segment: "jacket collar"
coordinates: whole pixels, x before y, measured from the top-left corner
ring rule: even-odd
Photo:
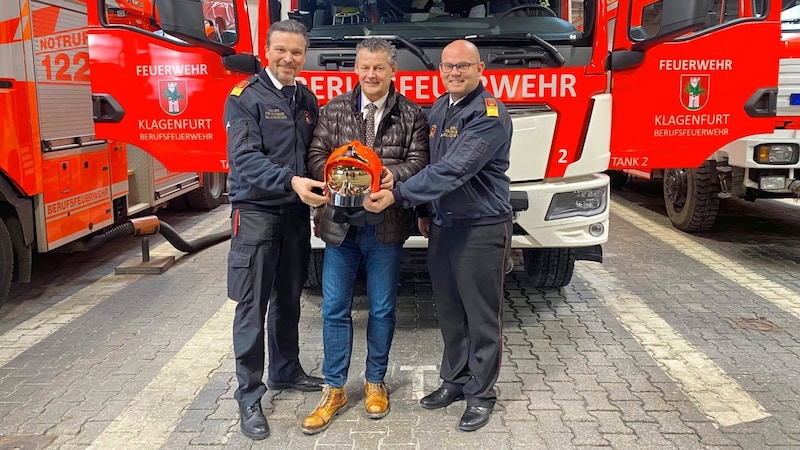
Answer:
[[[351,106],[353,111],[360,113],[361,111],[358,104],[361,96],[361,90],[359,82],[348,94],[350,95],[349,102]],[[397,102],[397,93],[395,89],[393,82],[390,86],[388,95],[384,109],[384,115],[388,115],[388,112],[392,110]]]
[[[463,106],[468,104],[477,97],[481,95],[485,90],[485,89],[482,83],[479,83],[477,87],[463,98],[459,100],[455,107]],[[450,99],[448,96],[448,106]]]

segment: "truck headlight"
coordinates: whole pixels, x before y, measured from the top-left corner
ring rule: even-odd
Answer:
[[[759,188],[766,191],[773,190],[782,190],[786,188],[786,177],[782,176],[764,176],[759,178]]]
[[[607,196],[606,187],[558,193],[554,195],[547,212],[545,220],[553,220],[579,216],[587,217],[596,215],[604,212],[607,206]]]
[[[794,164],[798,162],[798,156],[800,153],[798,150],[798,144],[760,144],[755,147],[754,152],[754,160],[760,164]]]

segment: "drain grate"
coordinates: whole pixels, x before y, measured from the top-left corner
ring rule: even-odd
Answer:
[[[754,318],[744,319],[744,318],[736,321],[739,326],[744,329],[753,331],[757,331],[767,333],[776,333],[782,331],[777,326],[768,320],[764,318]]]

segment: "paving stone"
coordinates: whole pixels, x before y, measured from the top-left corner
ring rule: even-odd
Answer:
[[[572,429],[572,433],[575,437],[573,438],[571,443],[576,446],[581,447],[593,446],[594,447],[605,447],[609,445],[608,441],[602,437],[598,430],[599,426],[596,422],[572,422],[567,425]]]
[[[674,233],[665,217],[642,208],[641,215],[664,226],[655,234],[647,233],[612,211],[612,239],[605,246],[604,264],[577,262],[574,282],[562,289],[544,290],[532,288],[521,268],[508,276],[504,317],[503,367],[497,386],[500,401],[489,425],[475,434],[455,430],[466,403],[460,402],[440,411],[422,410],[413,396],[428,392],[440,384],[437,371],[426,372],[421,382],[400,365],[440,365],[442,344],[423,255],[420,272],[404,272],[399,291],[398,322],[387,378],[392,398],[392,414],[377,422],[364,416],[362,387],[367,300],[362,286],[354,305],[356,335],[348,394],[354,404],[324,432],[314,436],[304,436],[297,424],[316,404],[320,394],[287,391],[265,395],[264,404],[274,433],[267,441],[255,443],[239,433],[233,356],[227,356],[185,409],[161,449],[222,448],[476,448],[476,443],[490,443],[492,448],[727,448],[792,448],[800,446],[799,388],[796,381],[800,375],[800,339],[795,328],[797,318],[769,302],[764,285],[753,292],[675,248],[685,239],[705,245],[711,258],[722,255],[733,263],[721,267],[742,280],[757,283],[747,270],[799,291],[795,225],[781,235],[734,236],[714,231],[701,237],[679,234],[671,241],[662,241],[657,233]],[[0,435],[60,433],[55,448],[84,448],[94,442],[225,302],[225,271],[218,269],[228,254],[224,244],[190,256],[163,276],[134,282],[121,292],[97,290],[101,302],[85,315],[73,319],[0,369]],[[762,420],[720,429],[606,306],[601,288],[608,288],[615,299],[635,294],[665,322],[715,363],[771,414]],[[77,277],[67,278],[65,267],[52,271],[61,288],[49,298],[33,299],[27,313],[10,320],[0,315],[0,338],[17,323],[53,306],[68,295],[114,271],[115,259],[105,251],[95,264]],[[318,290],[303,294],[301,328],[301,361],[307,372],[319,374],[322,361],[321,296]],[[771,335],[744,330],[734,320],[755,315],[770,318],[782,331]],[[584,268],[602,267],[616,283],[603,286],[588,282]],[[34,343],[37,338],[29,334],[17,342]],[[226,224],[228,211],[219,212]]]

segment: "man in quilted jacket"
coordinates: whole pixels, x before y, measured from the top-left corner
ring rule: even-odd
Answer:
[[[326,429],[331,420],[347,403],[344,387],[347,380],[353,340],[353,328],[351,312],[355,279],[362,261],[366,268],[369,315],[367,330],[367,355],[365,375],[365,407],[368,418],[379,419],[389,413],[389,400],[384,380],[387,369],[389,352],[395,328],[395,307],[397,286],[399,282],[403,243],[409,237],[413,220],[413,211],[397,207],[389,208],[379,215],[368,213],[360,207],[347,211],[328,204],[315,211],[316,230],[320,238],[326,242],[322,279],[324,360],[322,370],[324,380],[322,397],[316,409],[302,422],[301,430],[310,435]],[[368,38],[358,44],[355,67],[359,82],[354,89],[331,100],[321,111],[308,154],[307,163],[310,177],[324,181],[324,168],[330,152],[357,139],[372,148],[380,158],[383,166],[380,184],[381,189],[392,189],[396,183],[408,179],[428,164],[429,156],[427,121],[420,107],[396,91],[391,79],[397,73],[397,51],[390,42],[379,38]]]

